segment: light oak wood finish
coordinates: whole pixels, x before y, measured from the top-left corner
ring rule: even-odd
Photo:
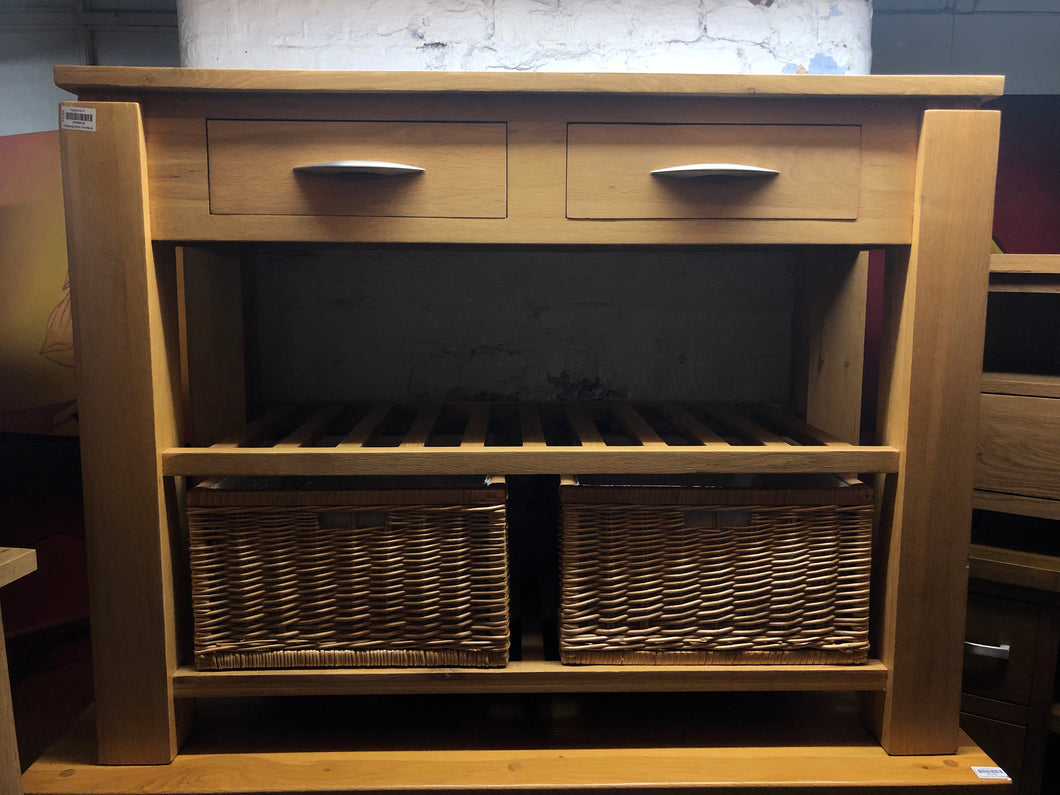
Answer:
[[[869,96],[958,97],[974,103],[1001,95],[1005,82],[1000,76],[766,76],[682,74],[590,74],[511,72],[402,72],[363,72],[312,70],[173,69],[144,67],[98,67],[56,66],[55,81],[58,86],[79,95],[94,90],[124,90],[169,92],[236,91],[248,92],[311,91],[327,93],[426,92],[450,94],[482,92],[599,94],[603,93],[661,95],[756,95],[855,97]]]
[[[1060,500],[1038,498],[994,492],[976,490],[973,494],[973,505],[975,509],[1006,513],[1011,513],[1047,519],[1060,520]]]
[[[241,215],[408,216],[467,218],[503,218],[506,214],[506,127],[504,123],[412,123],[397,121],[348,122],[293,122],[212,120],[208,122],[210,213]],[[403,175],[320,175],[297,172],[296,168],[318,163],[346,160],[379,161],[411,165],[424,169],[422,173]]]
[[[989,290],[993,293],[1023,293],[1055,294],[1060,293],[1060,280],[1051,276],[1042,277],[1036,276],[1035,277],[1010,280],[991,279]]]
[[[993,763],[964,735],[952,755],[889,757],[857,726],[843,719],[794,734],[782,725],[764,728],[770,743],[760,748],[741,739],[764,734],[751,730],[746,719],[721,725],[715,733],[716,741],[695,747],[550,747],[539,749],[396,750],[392,751],[303,750],[296,735],[275,732],[271,722],[260,732],[235,732],[221,719],[169,766],[102,769],[91,764],[93,738],[86,722],[30,769],[25,778],[27,792],[37,794],[78,792],[116,795],[144,791],[191,795],[231,790],[312,793],[401,791],[454,791],[632,790],[692,792],[723,790],[731,794],[773,791],[809,794],[833,787],[856,792],[865,780],[885,790],[903,791],[928,787],[933,792],[958,792],[974,786],[997,792],[1008,780],[979,778],[972,768]],[[348,748],[351,742],[342,732],[331,740],[332,747]],[[237,749],[250,745],[260,748],[257,753],[242,753]]]
[[[991,274],[1029,274],[1060,275],[1060,254],[991,254],[990,269]]]
[[[990,279],[990,292],[1060,294],[1060,254],[992,254],[991,258]]]
[[[803,360],[793,362],[798,394],[793,396],[795,405],[799,407],[809,423],[848,443],[857,444],[860,440],[866,313],[868,289],[868,253],[843,249],[826,249],[808,256],[798,278],[799,304],[797,332],[802,335],[795,348]]]
[[[699,95],[663,92],[652,96],[603,91],[586,95],[499,92],[489,95],[454,93],[442,104],[433,95],[384,91],[365,103],[352,96],[306,89],[286,95],[282,107],[258,93],[212,90],[190,95],[145,90],[141,100],[146,110],[153,227],[162,239],[211,240],[428,241],[432,242],[535,243],[546,237],[556,243],[817,243],[823,238],[836,243],[907,243],[917,125],[922,105],[897,94],[889,102],[854,105],[812,98],[770,101],[770,122],[796,129],[826,120],[829,127],[860,128],[861,143],[857,221],[825,221],[719,219],[707,228],[693,220],[675,221],[662,229],[652,221],[632,221],[619,225],[603,221],[562,224],[567,124],[585,118],[614,124],[634,122],[658,115],[687,126],[761,125],[760,102],[711,91],[709,80]],[[484,116],[505,120],[508,126],[509,213],[506,219],[344,218],[337,216],[230,216],[210,214],[210,176],[205,118],[233,121],[263,118],[387,123],[396,119],[428,122],[480,122]],[[100,90],[82,96],[101,99],[122,94]],[[966,98],[950,98],[952,106],[967,104]]]
[[[460,449],[420,447],[345,449],[341,446],[333,448],[283,450],[216,446],[209,448],[167,448],[161,456],[165,475],[239,474],[254,475],[330,475],[465,474],[501,472],[508,474],[553,474],[557,472],[601,473],[634,471],[644,473],[712,473],[753,472],[770,473],[898,471],[900,457],[898,448],[888,446],[831,448],[716,444],[703,446],[656,449],[641,447],[609,447],[600,442],[591,442],[584,446],[564,447],[464,447]]]
[[[868,784],[977,784],[960,761],[955,767],[915,755],[958,751],[957,711],[962,600],[972,477],[971,450],[979,384],[976,342],[983,330],[997,114],[971,110],[982,96],[1000,94],[1001,78],[842,78],[595,75],[459,75],[223,72],[62,68],[55,73],[101,119],[98,132],[63,131],[72,267],[81,328],[87,505],[92,548],[95,607],[101,759],[131,763],[166,762],[176,754],[182,683],[170,548],[181,521],[174,485],[181,475],[496,472],[503,473],[884,472],[876,556],[881,563],[874,612],[879,662],[859,673],[836,673],[836,685],[855,691],[871,680],[876,744],[862,757],[855,743],[822,755],[762,741],[742,750],[692,749],[678,772],[627,750],[600,750],[585,768],[552,758],[529,779],[483,775],[479,762],[454,751],[425,780],[400,756],[370,770],[356,754],[326,758],[336,774],[323,787],[659,786]],[[618,422],[635,440],[630,445],[610,445],[582,424],[587,446],[549,444],[551,416],[520,406],[521,446],[482,445],[481,421],[460,447],[431,447],[425,421],[401,448],[365,447],[390,410],[372,406],[336,448],[311,448],[280,414],[252,424],[249,436],[185,448],[179,401],[174,246],[195,241],[252,242],[283,241],[488,244],[840,246],[806,265],[807,280],[836,276],[821,292],[826,318],[809,325],[832,364],[807,379],[807,394],[844,393],[817,412],[827,424],[817,436],[797,418],[777,424],[762,413],[745,416],[746,444],[727,444],[710,426],[709,412],[664,406],[659,412],[682,429],[687,442],[662,446],[630,416]],[[217,215],[211,213],[206,119],[359,122],[503,122],[508,128],[508,215],[507,219]],[[632,124],[651,120],[674,125],[806,125],[861,128],[857,220],[752,219],[574,220],[566,218],[566,137],[569,123]],[[850,445],[852,386],[839,384],[847,347],[823,341],[832,328],[856,334],[855,292],[847,283],[859,266],[853,248],[888,246],[889,329],[883,357],[881,445]],[[258,754],[179,756],[148,785],[172,789],[171,773],[205,776],[211,789],[281,787],[287,757],[263,779],[251,771]],[[39,780],[73,769],[79,788],[145,786],[142,771],[120,766],[112,775],[67,759]],[[795,672],[771,675],[755,668],[735,675],[740,687],[769,689],[773,681],[793,686]],[[291,787],[312,788],[320,754],[298,765],[307,777]],[[286,449],[247,446],[294,434],[302,446]],[[702,676],[703,687],[724,687],[727,671]],[[809,666],[805,687],[834,674]],[[519,751],[524,769],[538,764],[534,752]],[[239,773],[214,779],[215,762]],[[319,687],[343,687],[337,675]]]
[[[21,766],[18,749],[5,640],[2,616],[0,616],[0,795],[19,795],[23,792],[21,782]],[[0,588],[36,571],[36,552],[32,549],[0,547]]]
[[[512,661],[505,668],[489,669],[452,668],[430,669],[361,669],[201,672],[189,667],[179,669],[174,676],[175,692],[184,697],[311,695],[469,693],[537,693],[636,692],[884,690],[887,677],[885,666],[872,659],[864,665],[709,665],[613,665],[567,666],[554,661]]]
[[[886,446],[854,446],[833,437],[772,406],[736,406],[663,403],[655,407],[685,435],[701,444],[666,444],[632,405],[626,404],[570,404],[562,408],[577,444],[548,444],[542,424],[542,406],[522,404],[522,446],[490,445],[482,426],[489,404],[473,404],[470,409],[478,424],[465,426],[476,433],[460,435],[457,446],[427,446],[446,407],[440,404],[415,405],[411,424],[394,446],[371,447],[392,407],[383,403],[369,408],[336,448],[309,444],[320,424],[336,419],[340,407],[327,408],[291,431],[286,430],[296,415],[288,410],[272,411],[250,425],[243,435],[208,447],[173,447],[162,452],[163,468],[166,475],[194,476],[247,474],[260,475],[346,475],[504,472],[508,474],[605,473],[618,471],[652,473],[719,472],[897,472],[898,449]],[[628,437],[609,445],[594,422],[594,415],[627,431]],[[738,435],[723,439],[708,429],[692,410],[708,416]],[[754,418],[757,413],[799,438],[781,438],[761,426]],[[281,441],[269,445],[270,436]]]
[[[138,104],[132,103],[96,104],[96,130],[63,130],[60,135],[69,249],[77,370],[95,683],[101,763],[169,762],[183,738],[171,687],[171,675],[177,666],[176,617],[170,548],[179,522],[172,510],[172,485],[163,482],[158,451],[181,441],[177,339],[175,262],[156,263],[147,213],[146,155]]]
[[[881,620],[877,622],[878,653],[891,672],[887,699],[878,699],[872,714],[884,747],[891,753],[950,752],[957,744],[957,727],[952,718],[959,710],[960,677],[977,406],[984,328],[999,120],[996,112],[930,110],[925,113],[918,162],[913,244],[908,251],[890,251],[885,296],[885,325],[881,354],[880,441],[900,447],[903,459],[900,473],[882,478],[878,490],[881,501],[879,544],[881,565],[876,590]],[[947,207],[961,205],[961,222],[955,225]]]
[[[970,577],[1051,592],[1060,592],[1060,558],[1052,556],[976,544],[971,544],[969,557]]]
[[[860,165],[860,126],[843,126],[595,124],[574,123],[568,126],[567,216],[575,219],[753,218],[776,219],[856,219],[858,212]],[[652,174],[654,170],[691,164],[735,164],[770,169],[778,173],[766,176],[674,178]]]
[[[983,372],[982,392],[996,394],[1051,398],[1060,398],[1060,376],[1036,375],[1017,373],[1007,373]]]
[[[978,441],[976,451],[976,466],[975,487],[980,490],[1007,493],[1060,501],[1060,399],[984,393],[981,397]]]
[[[216,249],[181,247],[176,250],[182,385],[186,444],[207,444],[240,431],[246,423],[246,405],[241,266],[237,256]]]

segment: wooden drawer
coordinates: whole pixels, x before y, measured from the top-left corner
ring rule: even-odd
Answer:
[[[861,161],[861,126],[855,125],[628,124],[568,124],[567,217],[583,219],[773,219],[852,220],[858,217]],[[736,164],[775,170],[777,174],[750,176],[699,176],[688,178],[651,173],[656,170],[691,164]]]
[[[253,121],[213,120],[207,122],[210,210],[212,214],[426,217],[455,218],[502,218],[506,216],[506,123]],[[370,173],[331,175],[298,172],[293,169],[311,164],[351,160],[406,164],[424,169],[421,173],[388,175]]]
[[[1024,705],[1030,704],[1040,609],[1036,604],[971,592],[968,599],[965,640],[963,691],[973,695]],[[987,654],[975,654],[969,643],[990,647],[1009,646],[1007,659],[989,656],[989,650],[982,650]]]
[[[981,397],[976,464],[975,489],[1060,500],[1060,399],[984,393]]]

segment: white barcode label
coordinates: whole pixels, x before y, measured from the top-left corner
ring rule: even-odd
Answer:
[[[1009,777],[1001,767],[978,767],[974,766],[970,769],[981,779],[1008,779]]]
[[[96,131],[96,112],[94,108],[73,107],[61,106],[60,125],[61,129],[68,129],[88,131]]]

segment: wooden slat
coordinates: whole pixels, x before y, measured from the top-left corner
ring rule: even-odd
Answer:
[[[210,446],[215,449],[236,448],[254,445],[275,434],[277,428],[287,421],[298,410],[293,407],[282,407],[270,410],[251,423],[239,433],[214,444]]]
[[[723,405],[711,404],[702,407],[702,410],[744,436],[748,437],[766,447],[791,447],[789,443],[766,430],[756,423],[749,417],[739,411]]]
[[[520,426],[523,447],[541,447],[545,445],[546,439],[543,429],[541,417],[537,405],[533,404],[520,404],[519,408]]]
[[[655,431],[651,426],[636,410],[630,403],[618,403],[613,405],[611,409],[630,435],[643,447],[667,447],[666,443]]]
[[[680,430],[690,435],[704,445],[717,444],[725,444],[724,439],[691,414],[684,406],[676,403],[663,403],[659,408],[661,413]]]
[[[321,409],[287,436],[275,445],[274,449],[282,450],[302,447],[317,440],[327,426],[343,409],[343,405],[332,405]]]
[[[492,405],[488,403],[477,403],[471,407],[468,420],[460,447],[480,447],[485,444],[492,410]]]
[[[758,404],[754,406],[754,411],[766,417],[783,431],[794,436],[803,436],[824,445],[842,447],[850,447],[851,443],[841,440],[786,411],[773,404]]]
[[[359,447],[365,444],[377,430],[379,425],[386,417],[392,409],[392,404],[376,404],[365,414],[339,444],[336,449],[345,450]]]
[[[876,659],[857,666],[827,665],[740,665],[692,666],[604,665],[574,666],[544,661],[512,661],[500,669],[445,669],[415,668],[243,671],[202,672],[190,666],[179,669],[174,676],[175,691],[183,697],[247,697],[295,695],[481,693],[669,692],[763,690],[774,691],[883,690],[886,682],[886,668]]]
[[[401,448],[420,448],[425,446],[429,439],[442,408],[441,404],[427,404],[419,407],[416,418],[401,444]]]
[[[579,444],[583,447],[596,447],[606,445],[590,415],[582,404],[571,404],[566,407],[566,414],[571,427],[578,439]]]
[[[1060,254],[992,254],[990,260],[990,274],[1045,274],[1060,275]]]
[[[899,453],[896,447],[737,446],[727,445],[652,447],[595,445],[587,446],[540,446],[461,448],[428,447],[418,448],[326,448],[280,452],[265,448],[170,448],[162,456],[165,475],[243,474],[263,476],[280,475],[453,474],[479,474],[486,472],[506,474],[607,473],[675,473],[738,472],[785,473],[806,472],[897,472]]]

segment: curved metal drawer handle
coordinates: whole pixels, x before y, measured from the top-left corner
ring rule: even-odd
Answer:
[[[780,171],[750,165],[722,163],[696,163],[652,170],[651,175],[661,177],[685,179],[712,177],[760,177],[769,177],[778,175]]]
[[[342,160],[317,163],[294,167],[293,171],[330,176],[355,175],[367,174],[389,176],[411,175],[425,172],[424,168],[416,166],[382,161],[356,160]]]
[[[977,656],[985,657],[1003,660],[1008,660],[1010,657],[1011,646],[1007,644],[995,646],[973,643],[965,640],[964,646],[967,653]]]

